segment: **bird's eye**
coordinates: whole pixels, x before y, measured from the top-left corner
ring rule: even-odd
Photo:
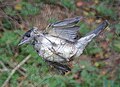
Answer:
[[[30,37],[30,34],[26,34],[27,37]]]
[[[25,35],[26,37],[30,37],[31,31],[30,29],[29,31],[25,33]]]
[[[26,33],[25,34],[26,37],[30,37],[30,32],[28,32]]]

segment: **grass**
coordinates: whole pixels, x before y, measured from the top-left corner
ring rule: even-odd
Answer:
[[[21,68],[25,69],[25,71],[21,71],[25,73],[25,76],[23,75],[18,71],[12,76],[8,85],[11,87],[18,87],[18,85],[23,84],[20,86],[25,87],[33,86],[40,87],[69,87],[119,87],[120,85],[119,83],[120,79],[120,69],[119,60],[118,58],[118,63],[113,63],[114,67],[112,67],[114,73],[112,74],[111,75],[112,70],[109,74],[101,68],[103,68],[107,66],[103,61],[98,62],[94,61],[90,61],[82,60],[78,61],[78,63],[73,66],[72,71],[72,72],[67,75],[61,75],[57,73],[43,61],[41,57],[36,53],[32,47],[28,45],[24,45],[21,47],[18,46],[19,40],[20,42],[21,36],[25,31],[26,30],[22,28],[15,28],[15,26],[14,22],[19,13],[19,16],[26,20],[28,16],[35,16],[41,12],[41,5],[40,8],[35,4],[45,4],[45,0],[38,0],[32,1],[35,3],[33,4],[32,4],[26,0],[22,0],[22,1],[14,6],[7,7],[7,6],[3,8],[4,11],[9,17],[7,17],[3,17],[3,18],[0,22],[3,28],[0,31],[0,60],[4,65],[7,69],[7,71],[0,71],[0,86],[2,85],[5,80],[6,80],[10,73],[17,64],[21,62],[24,58],[30,54],[31,54],[31,57]],[[119,46],[120,40],[119,36],[120,34],[119,29],[120,24],[119,23],[114,24],[116,25],[109,27],[113,29],[114,32],[110,32],[106,34],[104,39],[98,38],[99,40],[96,39],[96,41],[91,42],[84,52],[84,55],[87,55],[91,57],[95,57],[94,58],[95,59],[99,58],[97,57],[99,53],[107,54],[110,53],[114,55],[113,53],[118,53],[119,55],[120,49],[120,44]],[[109,2],[111,1],[107,0],[106,4],[102,2],[98,2],[101,4],[97,5],[93,4],[93,7],[97,7],[94,9],[99,12],[103,17],[109,16],[110,17],[109,21],[114,22],[117,18],[116,12],[112,9],[107,9],[107,5],[109,8]],[[80,8],[76,8],[74,0],[68,1],[70,0],[60,0],[61,5],[71,11],[77,11],[75,10]],[[80,24],[81,28],[80,32],[83,36],[93,28],[86,23],[82,23]],[[50,23],[56,22],[58,19],[54,18],[51,18],[47,21]],[[104,41],[109,43],[106,47],[102,48],[101,42],[102,44]],[[0,70],[4,70],[4,68],[2,64],[0,64]],[[51,4],[55,4],[53,0],[51,0]],[[8,18],[10,17],[13,18],[14,20],[9,19],[11,18]],[[93,26],[94,27],[98,25]]]

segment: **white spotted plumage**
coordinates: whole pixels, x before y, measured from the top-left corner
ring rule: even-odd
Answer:
[[[32,43],[34,48],[42,58],[49,61],[58,62],[63,62],[70,61],[72,59],[79,57],[83,52],[83,51],[88,43],[95,37],[103,30],[108,26],[108,22],[106,21],[105,21],[96,28],[96,29],[89,33],[85,36],[81,38],[77,38],[78,36],[79,26],[76,26],[76,25],[81,19],[81,17],[77,17],[75,18],[68,19],[61,21],[57,22],[50,25],[47,28],[45,32],[40,31],[39,32],[37,28],[34,28],[25,33],[25,35],[23,35],[23,37],[19,45],[30,42]],[[25,39],[28,38],[28,40]]]

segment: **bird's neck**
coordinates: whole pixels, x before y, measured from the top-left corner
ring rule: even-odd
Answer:
[[[44,34],[40,33],[38,34],[40,35],[38,35],[34,37],[33,36],[32,45],[35,45],[37,43],[41,43],[42,40],[44,36]]]

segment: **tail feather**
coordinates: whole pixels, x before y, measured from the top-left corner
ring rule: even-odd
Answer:
[[[100,32],[102,32],[109,24],[107,20],[106,20],[101,24],[94,30],[89,33],[85,36],[79,39],[75,46],[79,49],[77,53],[78,55],[82,54],[83,51],[88,43],[91,42],[92,39],[100,34]]]
[[[92,34],[94,34],[99,35],[100,31],[101,33],[103,29],[104,30],[109,24],[109,23],[106,19],[104,22],[100,24],[97,28],[86,35],[86,36]]]

